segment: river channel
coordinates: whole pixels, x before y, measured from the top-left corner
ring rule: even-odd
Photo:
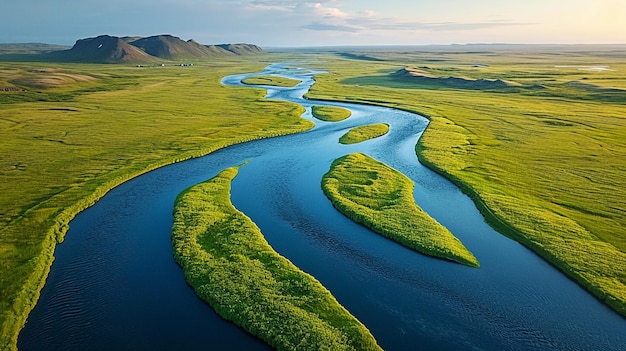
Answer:
[[[450,182],[418,163],[413,147],[429,122],[421,116],[388,108],[302,99],[319,73],[286,64],[272,64],[263,71],[223,78],[224,85],[238,85],[245,76],[275,74],[303,81],[294,88],[266,87],[268,98],[292,101],[307,108],[303,117],[311,120],[311,105],[331,105],[351,109],[352,117],[336,124],[314,120],[317,126],[309,132],[235,145],[199,158],[160,168],[120,185],[72,221],[64,243],[57,246],[54,263],[36,308],[32,312],[18,340],[19,350],[267,350],[267,345],[216,315],[209,306],[199,300],[185,282],[180,267],[173,261],[170,237],[174,199],[183,189],[213,177],[223,169],[249,160],[232,183],[232,203],[256,222],[274,249],[323,283],[348,310],[365,324],[385,350],[626,350],[626,321],[525,247],[497,233],[487,225],[471,200]],[[321,191],[320,180],[335,158],[357,151],[367,154],[403,172],[415,182],[416,203],[455,234],[482,264],[478,269],[418,254],[374,233],[338,213]],[[386,136],[350,146],[338,144],[338,138],[353,126],[382,122],[390,124],[390,132]]]

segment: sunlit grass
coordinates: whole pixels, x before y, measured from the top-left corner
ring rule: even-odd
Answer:
[[[15,349],[18,333],[37,298],[51,264],[56,243],[63,240],[69,221],[78,213],[95,202],[113,187],[135,176],[160,166],[205,154],[232,144],[307,130],[314,124],[300,118],[303,108],[294,104],[262,99],[266,91],[249,87],[233,88],[220,85],[220,79],[226,75],[262,69],[265,65],[250,61],[231,60],[198,62],[192,67],[151,67],[139,68],[120,65],[90,65],[39,63],[0,63],[0,86],[18,86],[25,91],[0,91],[0,261],[0,350]],[[43,87],[26,84],[25,76],[30,83],[51,74],[67,77],[63,85]],[[83,76],[94,77],[83,81],[74,78]]]
[[[324,192],[338,210],[353,220],[366,226],[374,231],[421,253],[453,261],[475,267],[479,266],[477,259],[451,232],[416,205],[413,196],[413,182],[401,173],[366,155],[359,153],[354,153],[335,160],[330,169],[323,177],[322,188]]]
[[[209,181],[193,186],[180,194],[176,201],[174,212],[173,242],[175,259],[184,270],[186,279],[200,297],[208,303],[222,317],[233,322],[278,350],[379,350],[377,343],[366,327],[341,306],[328,290],[312,276],[301,271],[288,260],[274,251],[264,238],[260,230],[248,217],[233,206],[230,200],[230,185],[239,168],[234,167],[225,170]]]
[[[246,78],[242,80],[242,83],[250,85],[260,85],[275,86],[290,87],[294,87],[302,81],[287,78],[278,76],[263,75],[265,76],[255,76]]]
[[[382,136],[388,133],[389,129],[389,125],[384,123],[375,124],[360,126],[350,129],[347,133],[340,137],[339,142],[343,144],[351,144],[358,143],[375,138]]]
[[[314,105],[312,108],[312,115],[316,118],[323,121],[330,122],[338,122],[346,119],[351,116],[351,111],[340,107],[331,106],[327,106]]]
[[[387,62],[359,61],[328,58],[324,67],[329,73],[316,76],[316,83],[308,97],[389,106],[420,113],[432,121],[415,149],[421,161],[451,179],[473,198],[490,224],[503,233],[525,244],[622,314],[626,315],[626,164],[626,106],[622,99],[626,85],[626,64],[611,52],[533,53],[519,51],[478,54],[428,52],[377,54]],[[519,83],[525,86],[542,85],[542,89],[524,89],[501,91],[486,91],[427,86],[393,78],[392,73],[408,65],[428,68],[439,76],[461,76],[476,79],[502,79]],[[608,66],[609,71],[589,71],[579,67]],[[586,82],[602,89],[582,88],[569,82]]]

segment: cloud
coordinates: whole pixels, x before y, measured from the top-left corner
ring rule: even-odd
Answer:
[[[352,33],[360,31],[362,29],[354,27],[343,25],[327,24],[318,22],[314,22],[307,25],[300,27],[307,30],[322,31],[329,31],[348,32],[352,32]]]
[[[479,30],[489,28],[530,25],[526,23],[504,20],[477,22],[422,22],[399,17],[383,17],[370,10],[348,11],[341,8],[341,1],[336,0],[316,1],[256,0],[248,2],[247,10],[254,11],[268,11],[267,15],[275,21],[284,21],[281,23],[305,23],[296,26],[302,30],[315,31],[353,33],[382,32],[396,32],[400,31],[411,32],[451,32]]]
[[[369,20],[355,19],[348,22],[353,25],[372,30],[395,31],[468,31],[499,27],[520,26],[530,25],[533,23],[526,23],[501,20],[497,21],[475,22],[441,22],[437,23],[419,22],[413,22],[394,19],[377,19]]]

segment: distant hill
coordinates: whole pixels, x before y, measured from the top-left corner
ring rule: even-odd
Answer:
[[[487,89],[500,89],[516,87],[522,87],[522,85],[518,83],[499,79],[474,79],[450,76],[448,77],[440,77],[432,75],[420,69],[412,67],[406,67],[389,75],[393,78],[397,80],[425,85],[436,87],[442,87],[462,89],[476,89],[480,90]]]
[[[38,54],[49,53],[54,51],[65,50],[69,49],[69,47],[60,45],[56,45],[40,43],[18,43],[8,44],[0,43],[0,54],[4,55],[19,54]]]
[[[53,53],[54,57],[63,61],[101,63],[147,63],[162,60],[179,60],[242,55],[252,55],[265,53],[260,47],[252,44],[235,44],[203,45],[193,40],[186,41],[171,35],[161,35],[146,37],[117,37],[106,35],[102,35],[97,37],[78,40],[70,50],[57,51]]]
[[[211,56],[209,49],[205,46],[198,43],[192,40],[188,41],[184,41],[180,38],[169,35],[160,35],[142,38],[128,43],[138,48],[150,55],[164,59],[173,60],[180,59],[199,58]]]
[[[233,53],[237,55],[248,55],[261,54],[266,52],[257,46],[252,44],[246,44],[240,43],[242,44],[221,44],[215,46],[222,49]]]
[[[96,63],[125,63],[152,62],[157,60],[156,57],[150,55],[120,38],[106,35],[102,35],[97,37],[78,40],[73,47],[69,50],[55,52],[54,55],[64,61]]]

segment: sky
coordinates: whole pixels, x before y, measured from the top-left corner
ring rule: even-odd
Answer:
[[[480,43],[599,44],[626,44],[626,0],[412,0],[323,0],[317,1],[285,0],[73,0],[0,0],[0,43],[42,43],[71,45],[78,39],[106,34],[118,36],[148,36],[162,34],[170,34],[186,40],[193,39],[204,44],[249,43],[267,47],[296,47],[362,45],[411,45]]]

